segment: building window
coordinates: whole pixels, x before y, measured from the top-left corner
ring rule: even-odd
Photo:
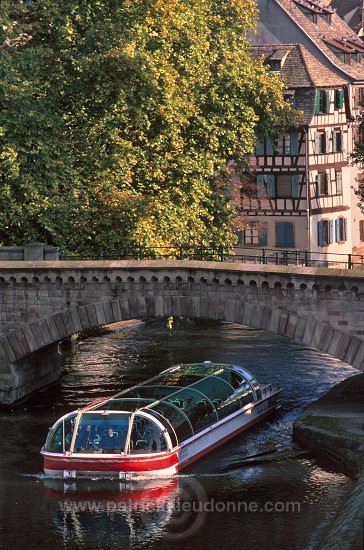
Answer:
[[[278,222],[275,224],[276,228],[276,246],[280,246],[286,247],[284,246],[294,247],[294,226],[292,222]]]
[[[287,174],[277,175],[276,190],[277,197],[283,198],[286,197],[291,197],[291,178],[289,174]]]
[[[286,134],[277,140],[275,148],[278,155],[286,156],[293,155],[298,155],[298,132],[290,132],[292,133]]]
[[[281,69],[281,61],[277,60],[269,60],[268,62],[269,70],[272,71],[280,71]]]
[[[250,245],[254,244],[258,244],[258,224],[256,223],[248,223],[244,231],[244,244]]]
[[[297,108],[296,107],[296,99],[295,97],[290,95],[285,95],[287,96],[284,96],[285,101],[290,104],[293,109]]]
[[[307,10],[304,6],[300,5],[299,4],[299,8],[309,20],[316,24],[317,24],[317,13],[309,8]]]
[[[285,156],[290,155],[298,155],[298,132],[292,132],[285,135],[280,138],[273,143],[272,139],[267,137],[266,138],[259,136],[256,141],[255,150],[255,155],[258,156],[268,155],[266,156],[281,155]]]
[[[267,224],[264,222],[259,223],[257,222],[248,222],[243,230],[237,232],[238,239],[237,246],[252,245],[267,246]]]
[[[345,242],[347,239],[347,218],[338,218],[335,222],[336,243],[342,242]]]
[[[332,151],[335,152],[339,152],[343,151],[343,134],[342,130],[338,129],[334,129],[332,133]]]
[[[257,198],[272,197],[276,197],[276,178],[274,174],[257,174]]]
[[[351,63],[351,54],[349,53],[344,53],[344,63],[348,65],[352,64]]]
[[[279,198],[286,198],[299,197],[299,181],[298,174],[279,174],[276,179],[276,196]]]
[[[364,242],[364,220],[360,220],[359,223],[360,240],[360,241]]]
[[[354,89],[354,107],[358,107],[363,106],[364,88],[360,87]]]
[[[328,194],[328,174],[325,172],[321,172],[316,175],[315,182],[315,193],[316,197],[325,196],[329,195]]]
[[[332,243],[333,241],[333,220],[322,220],[318,222],[317,226],[318,246],[326,246]]]
[[[325,132],[324,130],[320,130],[316,132],[315,133],[315,153],[317,154],[321,154],[328,153],[329,151],[329,132]]]
[[[342,183],[342,170],[336,170],[335,173],[336,195],[342,195],[343,190]]]
[[[316,94],[316,104],[315,113],[317,114],[330,113],[330,91],[328,90],[323,90],[321,91],[317,91]]]
[[[335,109],[342,109],[344,104],[344,90],[342,89],[336,89],[335,92],[335,97],[334,101]]]
[[[290,155],[291,153],[291,147],[290,134],[287,134],[277,140],[277,154],[280,155]]]

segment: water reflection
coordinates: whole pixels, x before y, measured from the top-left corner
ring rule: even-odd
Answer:
[[[182,492],[177,478],[164,480],[159,479],[149,480],[140,480],[136,483],[117,483],[113,480],[107,480],[67,482],[60,479],[44,479],[44,498],[46,502],[51,520],[64,542],[76,542],[81,543],[85,541],[89,544],[99,541],[103,534],[108,543],[126,541],[135,544],[161,536],[174,513],[176,498]]]

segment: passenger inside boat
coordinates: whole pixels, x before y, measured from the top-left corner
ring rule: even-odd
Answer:
[[[158,426],[146,418],[136,415],[133,424],[130,441],[130,452],[134,454],[139,453],[161,452],[167,450],[167,444],[164,435]]]

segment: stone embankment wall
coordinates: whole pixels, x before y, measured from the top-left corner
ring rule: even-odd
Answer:
[[[320,546],[320,550],[362,550],[364,542],[364,375],[359,375],[348,379],[339,384],[319,400],[308,407],[301,417],[294,422],[294,437],[301,444],[319,454],[324,453],[343,466],[356,480],[352,491],[338,513]]]

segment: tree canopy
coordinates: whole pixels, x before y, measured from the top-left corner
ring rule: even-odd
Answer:
[[[229,178],[228,162],[233,160],[237,167],[244,167],[254,146],[256,133],[267,135],[281,132],[292,121],[292,113],[282,94],[283,83],[250,55],[248,37],[257,16],[255,3],[251,0],[78,0],[29,0],[16,3],[0,2],[2,25],[0,32],[0,244],[19,244],[36,240],[61,246],[71,251],[88,253],[101,246],[111,250],[138,243],[149,246],[184,243],[206,246],[231,243],[231,220],[233,212],[228,196]]]

